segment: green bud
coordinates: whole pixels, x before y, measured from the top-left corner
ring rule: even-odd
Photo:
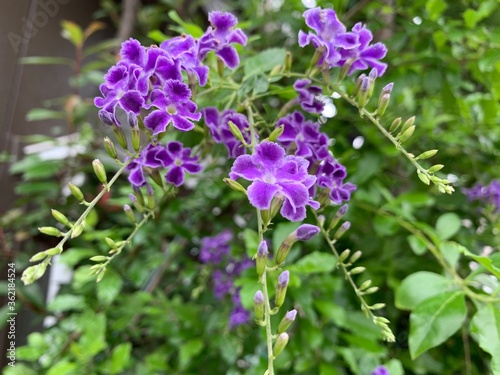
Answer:
[[[91,261],[98,262],[103,262],[107,260],[108,258],[108,257],[100,255],[98,256],[94,256],[90,258]]]
[[[275,306],[277,307],[281,307],[284,302],[286,294],[289,281],[289,271],[287,270],[281,273],[278,278],[278,283],[276,288],[275,297]]]
[[[365,281],[359,286],[359,290],[362,291],[370,287],[372,283],[372,280],[370,279]]]
[[[385,303],[379,303],[375,304],[369,307],[372,310],[377,310],[381,309],[385,307]]]
[[[340,82],[345,79],[354,61],[354,59],[347,59],[345,63],[343,65],[339,74],[338,82]]]
[[[283,67],[280,65],[275,65],[271,70],[269,74],[270,77],[278,75],[282,73],[282,71]]]
[[[53,227],[39,227],[38,230],[42,233],[50,236],[61,237],[63,234],[57,228]]]
[[[236,191],[238,191],[244,193],[246,196],[247,192],[246,189],[239,183],[238,182],[228,178],[224,178],[223,181],[231,188]]]
[[[347,221],[342,224],[334,235],[334,239],[337,240],[342,237],[343,233],[344,235],[346,231],[349,230],[351,223],[348,221]]]
[[[413,134],[415,130],[415,126],[413,125],[407,129],[402,133],[400,133],[399,142],[402,143],[409,139]]]
[[[372,294],[378,291],[379,289],[380,288],[376,286],[368,288],[365,292],[364,290],[364,294]]]
[[[135,186],[133,188],[135,195],[136,199],[140,206],[144,206],[145,203],[143,194],[142,193],[141,189]]]
[[[388,94],[383,94],[380,99],[379,102],[377,110],[377,116],[382,117],[385,112],[387,108],[390,101],[390,95]]]
[[[54,256],[59,254],[62,253],[62,248],[58,247],[54,247],[56,248],[51,248],[44,251],[44,254],[48,256]]]
[[[291,325],[295,319],[296,317],[297,312],[294,308],[294,310],[288,311],[283,318],[279,324],[277,329],[277,333],[280,334],[286,331]]]
[[[69,181],[68,186],[73,196],[79,201],[84,201],[84,196],[82,192],[77,186],[70,182]]]
[[[220,78],[223,78],[224,75],[225,65],[222,59],[218,57],[217,58],[217,71]]]
[[[327,88],[331,81],[330,70],[328,66],[327,68],[323,68],[322,70],[323,84],[327,86]]]
[[[100,270],[96,279],[96,283],[99,283],[104,278],[106,270],[106,268],[105,267]]]
[[[430,173],[434,173],[440,170],[445,166],[441,164],[437,164],[435,165],[430,168],[429,168],[428,172]]]
[[[160,187],[163,189],[164,185],[163,182],[164,180],[160,174],[159,170],[156,168],[152,169],[151,168],[151,172],[149,174],[154,182]]]
[[[284,125],[282,124],[274,129],[271,133],[268,138],[269,141],[274,142],[283,134],[284,129]]]
[[[267,243],[266,241],[262,241],[259,245],[256,257],[256,270],[259,277],[265,272],[267,259],[268,257],[268,248]]]
[[[292,246],[296,241],[293,241],[287,237],[286,237],[284,241],[281,244],[277,252],[277,254],[275,258],[275,265],[279,265],[283,263],[285,261],[288,254]]]
[[[418,170],[417,173],[418,176],[421,181],[427,185],[431,184],[430,183],[429,177],[424,173]]]
[[[277,214],[282,206],[282,205],[284,201],[284,196],[275,196],[272,201],[271,204],[271,206],[269,212],[269,220],[272,220]]]
[[[356,267],[352,269],[348,273],[352,275],[359,274],[365,271],[367,269],[364,267]]]
[[[152,211],[155,207],[155,197],[153,188],[149,185],[147,187],[147,200],[148,206]]]
[[[355,85],[352,96],[355,97],[357,96],[361,88],[361,85],[363,80],[366,76],[366,74],[362,73],[356,80]]]
[[[43,276],[45,272],[47,266],[46,261],[45,261],[41,263],[33,266],[28,267],[23,273],[21,279],[25,285],[29,285]]]
[[[108,237],[105,237],[105,241],[107,245],[111,248],[115,248],[116,246],[116,245],[115,241]]]
[[[132,127],[131,132],[131,137],[132,145],[135,152],[139,151],[140,147],[141,140],[140,129],[136,126],[137,127]]]
[[[58,211],[54,209],[51,210],[52,215],[57,221],[66,226],[71,226],[70,222],[69,221],[65,215]]]
[[[117,152],[114,144],[109,137],[104,137],[104,147],[109,156],[114,159],[117,159]]]
[[[290,72],[292,68],[292,61],[293,61],[291,52],[289,51],[287,51],[285,56],[284,67],[284,71],[286,72]]]
[[[240,129],[232,121],[228,121],[228,125],[232,134],[234,135],[236,139],[237,139],[245,145],[246,145],[246,142]]]
[[[358,251],[357,251],[353,254],[349,260],[349,263],[353,264],[361,257],[362,253],[359,249]]]
[[[343,262],[349,257],[350,253],[350,249],[347,249],[345,250],[340,254],[339,259],[340,262]]]
[[[415,160],[424,160],[430,158],[435,155],[439,151],[436,149],[432,149],[434,150],[429,150],[422,153],[415,158]]]
[[[71,238],[75,238],[81,235],[85,226],[85,222],[83,222],[78,225],[73,227],[72,230],[71,234]]]
[[[276,358],[283,350],[286,346],[289,340],[289,335],[286,333],[281,333],[276,340],[273,350],[273,356]]]
[[[401,130],[402,134],[403,133],[412,126],[414,125],[415,121],[415,116],[413,116],[411,117],[405,121]]]
[[[260,321],[263,320],[264,316],[264,298],[263,293],[259,290],[255,293],[254,298],[254,308],[255,316],[256,320]]]
[[[124,205],[123,209],[124,211],[124,212],[131,222],[133,224],[137,223],[136,222],[135,214],[134,213],[129,205]]]
[[[396,131],[399,127],[400,126],[402,121],[401,117],[397,117],[392,123],[389,129],[389,132],[392,133]]]
[[[40,261],[46,258],[47,256],[48,255],[43,252],[40,252],[31,257],[29,261],[31,262],[35,262]]]
[[[345,204],[338,209],[328,227],[328,232],[335,228],[340,220],[345,214],[347,212],[348,206],[349,205]]]
[[[101,183],[106,184],[107,182],[106,172],[104,166],[100,160],[99,159],[95,159],[92,163],[93,169],[95,174]]]
[[[128,148],[128,144],[127,139],[123,131],[120,126],[114,125],[113,124],[112,129],[119,144],[123,149],[127,150]]]

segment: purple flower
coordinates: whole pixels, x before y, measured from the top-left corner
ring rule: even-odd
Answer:
[[[317,234],[318,234],[320,230],[318,226],[307,224],[303,224],[296,229],[296,233],[299,240],[304,241],[306,241],[312,238]]]
[[[233,309],[230,314],[229,321],[229,328],[231,329],[237,326],[245,324],[249,322],[250,321],[250,317],[251,315],[249,311],[244,308],[241,304],[237,304]]]
[[[277,126],[284,125],[284,129],[283,133],[277,140],[291,151],[293,148],[295,156],[301,156],[307,158],[310,162],[309,167],[312,167],[315,162],[323,160],[329,156],[328,147],[328,142],[329,138],[326,134],[319,131],[320,125],[311,121],[306,121],[303,115],[300,112],[296,111],[291,114],[278,120]]]
[[[336,204],[340,204],[344,201],[350,200],[351,193],[356,190],[356,185],[349,183],[344,183],[344,180],[347,175],[345,167],[339,163],[331,156],[328,160],[324,161],[317,170],[318,182],[318,187],[330,189],[330,193],[329,194],[332,201]]]
[[[373,38],[372,33],[362,24],[358,23],[353,27],[351,32],[347,31],[345,26],[338,19],[336,13],[333,9],[322,9],[319,7],[305,11],[303,15],[308,26],[315,31],[307,34],[301,30],[299,33],[299,45],[302,47],[311,44],[322,54],[317,64],[332,67],[339,67],[343,66],[347,63],[351,64],[348,74],[352,73],[356,70],[364,70],[370,67],[375,68],[379,76],[383,75],[388,65],[379,61],[386,56],[387,50],[383,43],[377,43],[369,45]]]
[[[384,366],[377,366],[371,373],[371,375],[390,375],[389,370]]]
[[[279,275],[278,280],[278,287],[284,288],[288,286],[289,280],[289,272],[290,271],[286,270]]]
[[[235,48],[229,44],[236,43],[245,46],[247,42],[247,38],[241,29],[234,29],[238,22],[237,18],[233,14],[215,11],[209,13],[209,20],[211,25],[200,39],[199,46],[200,58],[203,60],[210,51],[215,51],[216,56],[220,58],[228,68],[235,69],[239,63],[239,57]]]
[[[201,117],[201,113],[195,113],[197,107],[195,103],[190,100],[191,96],[191,91],[187,85],[180,81],[170,79],[166,81],[163,90],[156,89],[151,92],[151,102],[148,107],[154,106],[159,109],[153,111],[144,119],[144,123],[148,128],[152,130],[154,135],[164,132],[168,124],[172,122],[174,127],[182,131],[188,131],[194,128],[194,124],[188,120],[193,120],[198,121]]]
[[[212,276],[213,284],[213,290],[215,295],[220,301],[225,295],[230,294],[234,287],[234,284],[233,280],[220,270],[215,270]]]
[[[384,44],[380,42],[370,45],[373,38],[371,31],[367,29],[365,25],[358,23],[352,28],[353,33],[358,34],[359,45],[357,48],[347,49],[341,48],[340,51],[342,57],[338,64],[339,66],[343,66],[347,60],[350,60],[352,64],[349,70],[348,74],[352,74],[356,70],[365,70],[370,67],[376,69],[378,77],[382,76],[385,72],[387,68],[387,64],[379,61],[385,57],[387,53],[387,49]]]
[[[299,46],[303,47],[311,43],[317,50],[323,51],[323,52],[318,64],[326,63],[329,67],[337,66],[342,56],[337,48],[342,48],[346,50],[355,48],[359,46],[358,35],[354,33],[346,31],[346,27],[338,20],[336,13],[333,9],[322,9],[318,7],[305,11],[303,15],[308,26],[316,32],[314,33],[310,32],[307,34],[301,30],[298,36]]]
[[[225,230],[215,236],[209,237],[203,237],[201,241],[200,260],[204,263],[208,263],[217,264],[222,261],[223,256],[228,255],[230,251],[229,243],[233,238],[233,233],[229,230]]]
[[[309,162],[302,157],[292,156],[285,156],[285,149],[274,143],[266,141],[257,145],[253,155],[241,155],[235,161],[230,173],[230,178],[234,180],[242,177],[252,182],[247,191],[250,203],[258,209],[269,209],[273,198],[279,196],[285,199],[281,212],[282,216],[292,221],[302,221],[306,215],[305,205],[309,205],[315,209],[319,208],[319,204],[309,196],[309,188],[316,182],[316,177],[309,175],[307,169]]]
[[[311,81],[308,79],[299,79],[293,85],[294,89],[298,92],[299,96],[299,101],[301,106],[304,111],[311,113],[321,113],[324,108],[324,103],[316,97],[324,92],[322,90],[319,86],[311,85]]]
[[[500,180],[495,179],[491,181],[489,185],[483,185],[479,183],[475,185],[470,189],[464,189],[464,192],[469,200],[470,201],[478,200],[488,205],[492,205],[496,212],[500,213]]]
[[[251,140],[250,126],[247,119],[244,115],[232,110],[226,110],[220,113],[218,111],[215,107],[207,107],[202,110],[203,116],[212,136],[216,143],[221,143],[225,145],[231,158],[235,158],[245,153],[245,149],[240,141],[235,138],[228,125],[229,121],[233,122],[240,130],[246,142],[250,144]]]
[[[188,76],[197,76],[200,86],[205,86],[207,82],[209,69],[208,67],[203,65],[199,55],[199,44],[191,35],[182,35],[163,42],[160,46],[160,48],[166,51],[171,57],[180,61],[180,65],[183,70],[187,72]]]

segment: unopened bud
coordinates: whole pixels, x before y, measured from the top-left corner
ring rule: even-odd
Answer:
[[[73,227],[71,233],[71,238],[75,238],[81,235],[85,226],[85,222],[81,222],[80,224]]]
[[[330,231],[334,228],[335,228],[338,223],[345,213],[347,212],[348,206],[346,203],[345,205],[341,206],[337,211],[328,228],[328,231]]]
[[[280,334],[286,331],[291,325],[295,319],[296,317],[297,312],[294,308],[293,310],[287,312],[279,324],[277,329],[277,333]]]
[[[286,237],[284,241],[283,241],[278,249],[275,259],[275,265],[279,265],[284,262],[292,246],[296,241],[289,238],[291,236],[287,236],[289,237]]]
[[[228,125],[232,134],[236,137],[235,138],[244,144],[246,144],[246,142],[241,131],[235,123],[231,121],[228,121]]]
[[[218,57],[217,58],[217,71],[220,78],[223,78],[224,75],[225,65],[222,59]]]
[[[401,143],[402,143],[409,139],[413,134],[415,130],[415,125],[413,125],[400,134],[399,141]]]
[[[367,75],[363,73],[356,79],[355,86],[353,91],[353,95],[351,96],[355,97],[357,96],[361,89],[361,85],[363,81],[366,76]]]
[[[60,230],[54,227],[39,227],[38,230],[42,233],[51,236],[60,237],[63,235]]]
[[[389,129],[389,132],[392,133],[396,131],[399,127],[400,126],[402,121],[401,117],[397,117],[392,123]]]
[[[60,254],[62,252],[62,248],[58,247],[54,247],[56,248],[51,248],[44,251],[44,254],[48,256],[54,256]]]
[[[353,254],[349,260],[349,263],[353,264],[361,257],[362,253],[359,249],[358,251],[357,251]]]
[[[264,298],[263,294],[259,289],[255,294],[253,299],[254,303],[254,309],[256,320],[263,320],[264,316]]]
[[[295,231],[297,235],[297,238],[302,241],[306,241],[312,238],[319,233],[320,230],[318,226],[308,224],[301,224]]]
[[[107,182],[106,172],[104,166],[100,160],[99,159],[95,159],[92,163],[93,169],[95,174],[101,183],[106,184]]]
[[[284,67],[284,71],[286,72],[290,72],[292,67],[292,55],[290,51],[287,51],[285,56]]]
[[[131,140],[134,151],[139,151],[140,147],[141,140],[140,129],[136,126],[131,128]]]
[[[350,249],[347,249],[343,251],[339,256],[339,260],[340,262],[344,262],[349,256],[351,252]]]
[[[65,215],[58,211],[54,209],[52,209],[51,212],[53,217],[60,223],[66,226],[71,226],[69,221]]]
[[[268,256],[268,249],[267,242],[263,241],[259,244],[256,259],[256,270],[259,277],[265,272],[266,267],[266,263]]]
[[[377,310],[381,309],[385,307],[385,304],[383,303],[377,303],[369,307],[372,310]]]
[[[116,138],[119,144],[123,149],[127,150],[128,146],[128,144],[127,139],[123,131],[119,126],[113,125],[113,128],[112,128]]]
[[[98,262],[103,262],[107,260],[108,258],[108,257],[100,255],[101,256],[94,256],[90,258],[91,261]]]
[[[152,168],[154,169],[150,169],[150,173],[149,174],[152,179],[156,184],[158,186],[162,188],[162,190],[164,186],[163,182],[164,180],[160,174],[158,168]]]
[[[337,231],[334,236],[334,239],[337,240],[350,228],[351,224],[349,221],[347,221],[343,223]]]
[[[286,346],[289,340],[289,335],[286,333],[281,333],[276,340],[273,350],[273,356],[276,358],[283,350]]]
[[[140,188],[134,185],[133,188],[135,194],[136,202],[140,203],[139,204],[139,205],[144,206],[144,202],[145,204],[144,198],[142,192]],[[130,198],[133,203],[132,198],[133,197],[129,196]]]
[[[149,185],[147,187],[147,196],[148,206],[151,210],[154,209],[155,205],[155,199],[154,192],[153,188]]]
[[[274,142],[283,134],[284,130],[284,124],[281,124],[272,131],[268,138],[268,139],[270,142]]]
[[[370,78],[368,77],[364,77],[361,83],[361,87],[358,96],[358,104],[359,108],[364,108],[368,102],[369,100],[369,92],[371,84],[370,83]]]
[[[370,287],[372,283],[372,280],[370,279],[365,281],[359,286],[359,290],[362,291]]]
[[[439,151],[436,149],[431,149],[433,150],[429,150],[422,153],[415,158],[415,160],[424,160],[433,157]]]
[[[98,116],[103,123],[109,126],[111,126],[115,124],[115,122],[112,114],[106,111],[102,110],[100,112],[99,110]]]
[[[354,59],[350,58],[351,59],[347,59],[343,65],[339,74],[338,82],[339,80],[339,82],[343,80],[347,75],[354,61]]]
[[[404,132],[412,126],[414,125],[415,121],[415,116],[413,116],[411,117],[405,121],[401,130],[402,134]]]
[[[287,270],[281,273],[278,278],[278,282],[276,290],[275,299],[275,305],[276,307],[280,307],[284,302],[288,285],[289,281],[289,271]]]
[[[385,94],[391,94],[394,84],[394,83],[390,82],[392,83],[387,84],[382,90],[382,93]]]
[[[104,137],[104,147],[107,153],[111,158],[116,159],[117,159],[117,152],[114,144],[109,137]]]
[[[127,121],[130,127],[134,128],[137,127],[138,123],[138,120],[136,115],[132,112],[128,112],[127,115]]]
[[[377,111],[377,116],[382,117],[385,112],[388,106],[390,99],[390,95],[388,94],[382,94],[379,100]]]
[[[348,273],[352,275],[359,274],[365,271],[367,269],[364,267],[356,267],[352,269]]]
[[[364,292],[364,294],[372,294],[378,291],[379,289],[380,288],[376,286],[368,288]]]
[[[84,196],[82,192],[77,186],[70,182],[69,181],[68,186],[72,194],[78,201],[82,201],[84,200]]]
[[[32,262],[40,261],[46,258],[47,256],[44,252],[40,252],[31,257],[29,261]]]
[[[223,181],[231,188],[236,191],[238,191],[244,193],[246,196],[247,192],[246,189],[239,183],[236,181],[229,178],[224,178]]]
[[[430,185],[430,180],[428,176],[424,173],[423,173],[419,170],[417,170],[417,174],[420,180],[427,185]]]
[[[445,166],[441,164],[437,164],[435,165],[434,165],[430,168],[429,168],[428,172],[430,173],[434,173],[440,170]]]
[[[124,205],[123,210],[126,215],[133,225],[134,224],[136,223],[136,219],[134,213],[129,205]]]

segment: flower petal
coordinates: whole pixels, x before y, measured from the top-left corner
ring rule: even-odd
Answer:
[[[173,166],[167,173],[165,177],[166,181],[176,186],[177,187],[183,184],[184,182],[184,172],[182,168],[178,166]]]
[[[240,155],[235,161],[232,167],[229,175],[231,179],[235,180],[241,177],[251,181],[262,178],[262,171],[258,166],[254,164],[252,157],[249,155]]]
[[[280,187],[276,185],[267,183],[260,181],[255,181],[247,188],[248,197],[251,204],[255,207],[259,209],[269,209],[272,200],[276,193],[280,191]]]

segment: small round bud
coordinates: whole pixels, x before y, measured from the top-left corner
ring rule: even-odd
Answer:
[[[343,223],[337,231],[334,236],[334,239],[337,240],[350,228],[351,224],[349,221],[347,221]]]
[[[117,159],[117,152],[114,144],[109,137],[104,137],[104,147],[109,156],[114,159]]]
[[[68,186],[72,194],[78,201],[82,201],[84,200],[84,196],[82,192],[77,186],[70,182],[69,181]]]
[[[66,216],[60,212],[54,209],[52,209],[51,212],[53,217],[60,223],[66,226],[70,226],[70,223]]]
[[[293,310],[287,312],[279,324],[277,329],[277,333],[280,334],[284,332],[288,329],[295,319],[296,317],[297,312],[294,308]]]
[[[104,166],[100,160],[99,159],[95,159],[92,163],[93,169],[95,174],[101,183],[106,184],[107,182],[106,172]]]
[[[298,239],[302,241],[306,241],[312,238],[319,233],[320,229],[317,226],[308,224],[301,224],[296,230],[297,235]]]
[[[274,357],[277,357],[283,350],[286,346],[289,340],[289,335],[286,333],[281,333],[276,340],[273,350],[273,353]]]
[[[266,263],[268,256],[268,246],[266,241],[263,241],[259,244],[256,259],[256,270],[259,277],[265,272],[266,267]]]
[[[258,321],[263,320],[264,316],[264,298],[263,294],[259,289],[255,294],[253,299],[254,303],[254,308],[255,316]]]
[[[276,307],[280,307],[284,302],[289,281],[289,271],[287,270],[281,273],[278,278],[278,284],[276,289],[275,302]]]

